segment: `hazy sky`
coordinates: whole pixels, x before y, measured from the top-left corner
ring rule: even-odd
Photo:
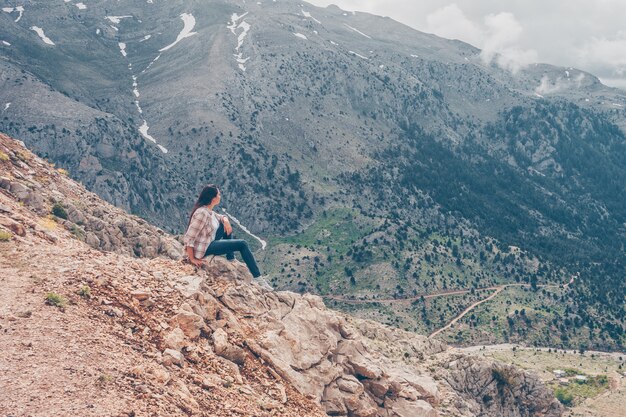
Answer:
[[[465,41],[485,50],[489,54],[497,51],[514,71],[532,62],[543,62],[586,70],[600,77],[605,84],[626,88],[626,0],[459,0],[455,1],[435,0],[307,0],[312,4],[319,6],[335,4],[345,10],[363,11],[392,18],[422,31]]]

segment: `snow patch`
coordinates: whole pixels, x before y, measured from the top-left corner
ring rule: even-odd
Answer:
[[[237,45],[235,51],[234,57],[238,63],[238,68],[244,72],[246,71],[245,63],[249,58],[244,58],[243,54],[240,50],[250,30],[251,25],[242,19],[249,13],[247,12],[241,15],[237,15],[235,12],[231,17],[231,20],[227,27],[234,35],[237,35],[237,30],[241,29],[242,31],[237,38]]]
[[[155,138],[151,136],[148,132],[149,128],[148,124],[146,120],[143,120],[143,124],[139,127],[139,131],[142,136],[146,139],[152,141],[150,142],[156,143],[156,142]]]
[[[321,24],[321,22],[315,18],[311,16],[311,14],[310,13],[303,10],[302,11],[302,15],[305,17],[310,19],[319,24]]]
[[[118,45],[121,53],[125,58],[127,55],[126,48],[126,44],[121,42],[118,43]]]
[[[411,54],[410,56],[414,58],[419,58],[419,55]]]
[[[75,4],[75,5],[78,9],[83,10],[87,8],[87,6],[83,3],[82,2],[80,3]]]
[[[4,107],[3,112],[7,110],[8,110],[11,105],[11,102],[7,102],[9,103],[6,103]]]
[[[36,32],[43,42],[50,45],[55,45],[55,44],[51,39],[46,36],[43,29],[37,26],[33,26],[29,28]]]
[[[258,241],[261,245],[262,250],[266,250],[265,249],[267,245],[267,242],[250,232],[250,230],[248,229],[243,225],[241,223],[238,219],[226,211],[226,209],[222,208],[223,213],[226,215],[238,226],[246,233]]]
[[[362,55],[356,52],[352,51],[348,51],[349,53],[365,60],[369,60],[369,58]]]
[[[3,40],[2,43],[2,44],[6,46],[10,46],[12,45],[8,42]]]
[[[149,69],[150,69],[153,64],[157,61],[158,61],[161,56],[161,54],[158,55],[153,59],[149,65],[141,72],[144,73]]]
[[[344,23],[344,25],[350,29],[351,30],[369,39],[373,39],[371,37],[355,28],[349,25]]]
[[[100,35],[101,31],[99,28],[97,29],[96,30],[96,34],[99,35]]]
[[[330,43],[333,45],[337,46],[339,45],[335,42],[331,40]]]
[[[294,33],[295,36],[302,39],[307,40],[309,39],[303,34],[299,33]]]
[[[151,35],[147,35],[143,37],[140,41],[141,42],[143,42],[151,38],[153,36]]]
[[[567,70],[566,69],[565,73],[568,79],[569,77],[570,79],[570,72]]]
[[[128,15],[124,15],[122,16],[106,16],[105,19],[107,19],[113,23],[114,24],[118,24],[120,23],[122,19],[128,18],[132,18],[132,16]],[[115,28],[116,30],[118,29],[116,28]]]
[[[18,6],[16,7],[6,7],[2,8],[2,11],[8,13],[18,12],[19,14],[15,21],[15,22],[19,22],[21,19],[23,15],[24,11],[24,7],[22,6]]]
[[[159,50],[159,52],[163,52],[169,50],[177,44],[182,40],[197,34],[197,32],[192,32],[193,28],[195,27],[196,21],[195,17],[190,13],[184,13],[179,16],[183,21],[183,28],[173,43]]]

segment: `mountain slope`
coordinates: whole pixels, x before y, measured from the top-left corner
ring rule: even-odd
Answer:
[[[100,207],[101,221],[108,224],[112,214],[115,223],[104,235],[118,236],[137,219],[97,199],[10,138],[0,134],[0,233],[1,279],[4,289],[0,296],[0,349],[11,354],[2,356],[0,386],[5,394],[0,400],[0,410],[5,414],[53,415],[117,415],[162,414],[170,415],[393,416],[399,417],[448,415],[483,416],[560,416],[563,408],[537,378],[512,366],[473,358],[449,350],[443,343],[362,320],[351,319],[326,308],[319,297],[285,292],[268,292],[256,286],[242,263],[231,263],[219,257],[200,270],[176,260],[150,257],[148,253],[134,253],[132,240],[116,240],[118,253],[97,251],[79,240],[72,220],[63,222],[54,204],[59,201],[87,217],[92,207],[80,207],[81,196],[93,197],[91,203]],[[150,237],[155,228],[140,224],[138,232]],[[24,193],[38,196],[23,200]],[[49,210],[57,215],[43,215]]]

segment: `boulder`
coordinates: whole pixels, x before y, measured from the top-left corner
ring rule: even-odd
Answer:
[[[162,363],[166,366],[177,365],[181,367],[184,366],[185,360],[183,354],[179,351],[172,349],[167,348],[162,355]]]
[[[174,329],[167,333],[163,340],[166,347],[172,349],[179,351],[185,346],[185,335],[183,331],[178,327],[174,328]]]
[[[200,335],[202,330],[206,328],[203,318],[197,314],[190,312],[186,311],[182,311],[172,317],[169,322],[170,326],[174,327],[178,327],[184,332],[185,336],[193,340],[197,339]]]
[[[219,328],[213,332],[212,338],[214,346],[214,350],[216,354],[234,363],[239,365],[243,365],[245,361],[246,356],[246,352],[241,348],[237,346],[232,344],[228,341],[228,337],[226,333],[223,329]]]

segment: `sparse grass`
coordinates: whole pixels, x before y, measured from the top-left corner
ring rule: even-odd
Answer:
[[[0,242],[6,242],[11,240],[12,236],[13,235],[9,232],[2,230],[0,230]]]
[[[77,225],[73,223],[69,230],[72,235],[73,235],[77,238],[82,241],[84,241],[85,237],[85,233],[84,230]]]
[[[105,386],[114,381],[114,377],[108,374],[104,373],[97,378],[96,383],[97,385],[101,386]]]
[[[58,217],[63,219],[67,219],[68,217],[67,213],[64,207],[59,203],[55,203],[53,207],[52,208],[52,214]]]
[[[78,295],[84,298],[90,298],[91,296],[91,290],[89,286],[87,285],[83,285],[77,292]]]
[[[0,161],[8,161],[10,159],[8,155],[5,153],[1,151],[0,152]]]
[[[49,216],[47,217],[41,218],[39,223],[41,227],[49,231],[53,231],[57,229],[57,224],[53,217]]]
[[[56,293],[52,292],[46,294],[46,303],[49,305],[57,307],[63,309],[67,304],[67,303],[66,299],[62,296]]]

